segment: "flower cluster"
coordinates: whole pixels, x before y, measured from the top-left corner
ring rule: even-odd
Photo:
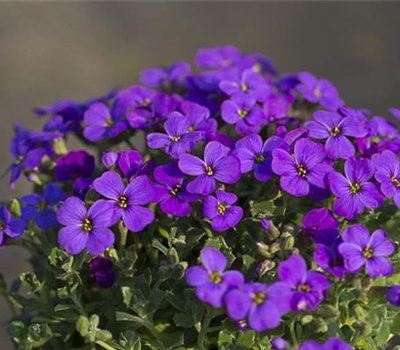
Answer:
[[[34,114],[48,119],[41,131],[33,131],[16,124],[10,150],[13,161],[8,170],[12,189],[23,174],[34,186],[34,192],[0,207],[0,245],[22,245],[31,252],[34,272],[21,276],[22,283],[31,290],[31,303],[22,303],[16,284],[9,290],[0,286],[9,302],[21,310],[21,321],[12,321],[10,330],[13,340],[29,349],[42,347],[67,349],[99,346],[106,349],[227,349],[231,348],[321,350],[361,348],[381,348],[400,329],[395,307],[400,305],[397,243],[400,201],[400,135],[396,124],[365,109],[348,107],[332,83],[306,72],[279,76],[272,62],[262,54],[246,54],[231,46],[200,49],[194,59],[199,70],[184,62],[142,70],[139,84],[82,102],[66,100],[35,109]],[[69,151],[66,141],[72,136],[82,143],[82,149]],[[392,120],[400,119],[400,110],[391,107]]]

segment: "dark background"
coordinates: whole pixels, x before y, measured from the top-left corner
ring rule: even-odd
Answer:
[[[400,2],[273,2],[161,3],[0,3],[0,150],[1,168],[5,169],[11,160],[8,151],[12,124],[19,121],[32,128],[39,128],[43,122],[31,116],[31,108],[65,98],[81,100],[101,94],[116,86],[123,87],[136,83],[139,71],[146,67],[169,64],[175,61],[191,61],[198,48],[232,44],[247,52],[261,52],[267,54],[282,72],[312,71],[315,75],[332,80],[349,106],[370,108],[377,114],[387,115],[387,106],[400,107],[400,31],[399,24]],[[15,278],[19,271],[27,267],[24,253],[17,249],[6,248],[0,250],[0,270],[8,279]],[[29,193],[29,186],[21,181],[15,192],[9,191],[7,180],[1,180],[0,185],[0,199]],[[2,329],[0,335],[0,350],[12,349]],[[0,322],[4,322],[9,315],[6,305],[0,300]]]

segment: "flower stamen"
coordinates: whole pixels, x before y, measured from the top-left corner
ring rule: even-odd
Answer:
[[[182,187],[180,184],[178,184],[174,187],[175,188],[170,191],[171,195],[176,196],[178,195]]]
[[[92,222],[89,218],[85,217],[83,221],[82,227],[85,232],[88,233],[92,232],[93,228],[93,226]]]
[[[309,285],[307,284],[301,284],[297,287],[297,291],[302,292],[303,292],[307,293],[311,291],[311,289]]]
[[[205,171],[208,176],[212,176],[214,173],[212,167],[207,165],[206,167],[205,165]]]
[[[217,285],[221,283],[222,281],[222,279],[220,273],[216,271],[212,272],[211,272],[209,276],[212,283],[217,284]]]
[[[359,183],[355,182],[350,185],[350,190],[351,194],[356,194],[360,192],[361,190],[361,185]]]
[[[337,136],[341,134],[341,132],[340,128],[336,126],[337,127],[332,128],[330,132],[330,135],[333,136]]]
[[[393,175],[390,179],[395,187],[398,187],[396,188],[400,187],[400,181],[394,176]]]
[[[218,214],[223,215],[225,214],[228,208],[228,206],[222,203],[218,203]]]
[[[307,174],[307,171],[305,167],[301,164],[300,164],[298,165],[297,166],[297,174],[301,177],[305,178]]]
[[[363,256],[367,259],[371,259],[373,256],[373,249],[369,247],[365,247],[367,248],[364,248],[362,252]]]
[[[263,304],[266,300],[266,296],[264,292],[257,292],[253,297],[253,299],[252,300],[255,305],[259,305]]]
[[[121,196],[118,201],[118,204],[120,208],[125,209],[128,207],[128,202],[127,197],[123,196]]]

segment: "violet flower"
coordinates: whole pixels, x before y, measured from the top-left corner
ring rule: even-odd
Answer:
[[[395,286],[391,286],[388,288],[386,297],[388,302],[395,306],[400,307],[400,286],[398,285],[393,285]]]
[[[24,220],[19,218],[12,218],[11,215],[6,206],[0,206],[0,246],[4,245],[8,237],[13,238],[17,238],[21,236],[26,228],[26,224]]]
[[[239,135],[244,136],[254,133],[258,133],[260,130],[260,126],[264,118],[263,112],[260,106],[256,104],[256,100],[251,96],[240,94],[234,96],[229,100],[223,102],[221,108],[221,115],[223,120],[229,124],[236,124],[236,131]]]
[[[183,62],[179,62],[171,65],[167,67],[159,68],[150,68],[140,71],[140,82],[145,85],[149,86],[153,88],[169,88],[174,85],[181,84],[184,79],[190,71],[190,64]]]
[[[289,285],[293,292],[291,297],[290,304],[291,309],[295,312],[310,310],[315,310],[323,299],[325,298],[325,292],[329,289],[330,285],[328,278],[319,272],[311,270],[307,271],[306,261],[300,256],[294,255],[280,264],[278,268],[278,272],[280,279],[288,285]]]
[[[113,223],[114,210],[110,202],[103,200],[98,200],[91,206],[89,210],[86,209],[83,201],[76,197],[69,197],[60,208],[57,214],[57,218],[59,223],[66,226],[59,231],[58,238],[58,242],[69,253],[73,255],[79,254],[82,250],[86,248],[90,254],[95,256],[101,254],[109,247],[113,245],[115,239],[114,234],[109,228]]]
[[[95,190],[100,194],[109,199],[108,202],[112,204],[112,210],[114,214],[113,219],[113,224],[119,221],[121,216],[125,225],[130,231],[137,232],[141,231],[154,220],[154,213],[149,209],[141,206],[152,202],[154,198],[154,191],[152,183],[147,176],[139,176],[135,178],[125,187],[121,178],[117,173],[109,171],[105,173],[99,178],[94,181],[93,185]]]
[[[326,176],[331,172],[332,168],[323,162],[326,156],[325,150],[321,144],[315,143],[308,139],[303,138],[297,141],[294,146],[294,153],[292,157],[287,150],[278,148],[273,151],[272,169],[276,174],[281,175],[280,184],[283,190],[295,196],[305,196],[309,194],[311,184],[320,188],[327,188]]]
[[[318,209],[314,209],[310,211],[304,216],[303,221],[303,230],[310,235],[314,242],[319,243],[330,245],[338,236],[339,231],[338,230],[340,224],[338,220],[334,218],[330,210],[326,208],[322,208]]]
[[[91,276],[95,279],[96,283],[100,288],[105,289],[110,288],[114,284],[115,280],[115,274],[113,270],[113,262],[111,259],[104,257],[95,257],[90,263],[90,270]]]
[[[159,203],[161,209],[164,213],[180,217],[189,215],[191,211],[191,207],[189,203],[198,200],[200,196],[189,193],[186,188],[187,184],[184,180],[184,175],[180,170],[177,163],[175,162],[154,168],[154,177],[158,184],[154,184],[155,196],[155,201]]]
[[[57,159],[55,170],[55,176],[58,182],[67,182],[71,180],[75,180],[80,177],[87,178],[91,177],[94,171],[95,167],[95,160],[93,156],[89,154],[85,151],[71,151],[66,155]]]
[[[234,155],[238,157],[241,163],[241,172],[244,174],[254,170],[254,177],[259,181],[263,182],[267,181],[275,175],[271,167],[272,161],[272,150],[279,148],[288,151],[289,147],[283,139],[277,136],[270,137],[263,143],[261,136],[254,134],[253,135],[249,135],[236,142]]]
[[[277,282],[268,286],[260,283],[251,283],[245,284],[228,292],[225,298],[225,302],[228,314],[231,318],[237,321],[247,319],[250,326],[256,331],[260,332],[278,327],[281,321],[281,317],[290,310],[289,303],[291,292],[289,286],[285,283]]]
[[[211,141],[206,146],[204,152],[204,161],[199,158],[189,154],[185,154],[180,157],[178,165],[180,169],[183,173],[197,177],[193,180],[189,182],[187,188],[190,193],[206,195],[211,194],[215,188],[216,184],[216,180],[223,183],[232,184],[237,182],[241,175],[240,166],[240,162],[237,157],[230,155],[230,149],[227,147],[216,141]]]
[[[197,266],[189,267],[186,272],[186,280],[189,285],[196,288],[196,296],[202,301],[211,304],[213,307],[218,308],[222,307],[225,295],[231,288],[239,286],[244,283],[244,278],[241,272],[233,270],[229,271],[225,271],[229,260],[216,248],[203,248],[201,252],[201,259],[203,266]]]
[[[343,243],[339,247],[339,252],[344,256],[346,270],[349,272],[358,273],[365,264],[367,274],[372,278],[376,278],[380,276],[388,276],[394,273],[394,269],[387,257],[388,256],[393,254],[396,246],[387,239],[386,231],[379,229],[373,232],[371,237],[368,230],[365,226],[359,224],[355,224],[346,228],[342,234]]]
[[[354,348],[341,339],[339,338],[329,338],[324,344],[320,344],[318,341],[314,340],[310,340],[305,342],[299,346],[296,350],[354,350]]]
[[[333,242],[324,244],[322,243],[317,243],[316,248],[313,255],[314,262],[326,272],[338,278],[344,278],[346,270],[344,263],[344,259],[342,255],[339,251],[339,245],[343,242],[341,238],[337,237]]]
[[[322,111],[316,111],[313,116],[315,121],[306,122],[305,125],[309,131],[309,136],[316,139],[326,139],[325,148],[327,155],[332,159],[336,159],[341,158],[346,159],[355,155],[355,150],[353,145],[346,136],[358,138],[364,137],[368,134],[368,130],[365,118],[348,116],[350,117],[343,117],[338,113]]]
[[[374,176],[374,165],[369,159],[352,157],[346,160],[344,172],[345,176],[337,172],[331,172],[328,177],[331,190],[337,198],[334,203],[333,209],[336,214],[350,220],[356,218],[356,216],[364,212],[365,207],[371,209],[379,207],[383,201],[383,197],[379,190],[377,185],[368,181]]]
[[[204,48],[199,50],[196,55],[195,60],[196,64],[200,67],[209,68],[226,68],[231,66],[237,63],[243,56],[241,52],[235,47],[231,46],[219,46],[221,47],[209,48]]]
[[[241,207],[233,205],[239,198],[234,194],[219,190],[216,193],[216,197],[212,196],[208,196],[204,198],[203,203],[203,213],[205,217],[211,221],[211,225],[213,230],[218,231],[224,231],[230,228],[233,228],[239,223],[243,216],[243,210]]]

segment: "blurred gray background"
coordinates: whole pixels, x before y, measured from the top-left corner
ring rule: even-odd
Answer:
[[[318,76],[330,79],[339,89],[341,96],[350,106],[371,108],[376,114],[387,115],[387,106],[400,107],[400,31],[399,24],[400,2],[262,2],[118,3],[0,3],[0,115],[1,125],[0,150],[1,168],[5,169],[11,160],[8,151],[12,124],[19,121],[32,128],[39,128],[43,122],[32,117],[31,109],[64,98],[81,100],[104,93],[112,87],[124,87],[137,82],[138,74],[142,68],[168,64],[177,61],[191,61],[198,48],[232,44],[247,52],[263,52],[272,59],[281,72],[311,71]],[[22,269],[27,268],[23,251],[7,248],[0,251],[0,270],[8,279],[15,278]],[[30,187],[22,181],[15,192],[9,191],[7,179],[0,182],[1,199],[28,193]],[[0,350],[9,350],[12,346],[0,329]],[[6,305],[0,300],[0,324],[9,316]]]

